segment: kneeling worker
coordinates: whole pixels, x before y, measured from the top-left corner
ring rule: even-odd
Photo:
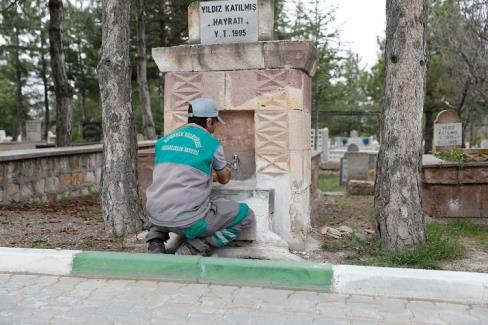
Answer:
[[[211,247],[222,247],[234,240],[240,235],[241,231],[255,225],[255,217],[253,212],[246,204],[225,200],[210,201],[213,177],[211,172],[216,171],[217,181],[222,184],[229,183],[231,176],[231,171],[225,159],[222,144],[212,135],[222,120],[218,114],[217,105],[211,99],[200,98],[191,102],[188,109],[188,124],[163,137],[155,143],[155,168],[153,174],[153,181],[146,191],[147,199],[147,210],[149,214],[149,231],[146,238],[149,243],[148,250],[153,253],[165,253],[165,243],[169,238],[168,232],[174,232],[183,235],[186,240],[175,253],[182,255],[207,255]]]

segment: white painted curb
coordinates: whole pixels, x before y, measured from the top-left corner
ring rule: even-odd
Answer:
[[[48,275],[70,275],[74,256],[82,251],[77,250],[62,250],[42,249],[10,248],[0,247],[0,272],[19,273],[50,274]]]
[[[355,294],[406,298],[439,300],[465,303],[488,304],[488,274],[479,273],[444,271],[412,269],[389,268],[357,266],[338,265],[333,267],[333,291],[342,294]]]

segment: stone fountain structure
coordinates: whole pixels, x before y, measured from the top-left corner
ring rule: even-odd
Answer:
[[[311,99],[312,79],[318,64],[317,53],[313,43],[306,41],[273,41],[273,4],[271,0],[233,0],[193,3],[189,8],[189,45],[153,49],[152,55],[160,71],[165,72],[164,105],[164,129],[165,135],[186,123],[188,102],[199,97],[209,97],[217,102],[226,124],[220,127],[216,135],[222,142],[227,160],[234,162],[233,180],[226,186],[215,186],[214,197],[225,197],[247,202],[256,213],[257,225],[255,231],[242,235],[241,239],[253,240],[254,254],[260,255],[259,251],[275,248],[304,249],[309,238],[310,225],[311,159],[310,135],[311,123]],[[243,24],[228,29],[212,19],[231,16]],[[239,10],[225,14],[206,15],[210,4],[224,10],[230,5]],[[242,37],[218,38],[224,29],[232,35],[232,30],[246,30]],[[204,38],[207,44],[200,43]]]

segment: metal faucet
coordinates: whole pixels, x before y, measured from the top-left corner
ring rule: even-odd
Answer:
[[[235,170],[238,171],[240,166],[240,159],[236,153],[234,153],[232,157],[231,167]]]

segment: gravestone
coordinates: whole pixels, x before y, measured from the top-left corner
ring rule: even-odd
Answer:
[[[480,147],[485,149],[488,148],[488,139],[485,139],[481,141]]]
[[[348,163],[347,158],[340,158],[340,185],[344,185],[347,184],[348,180]]]
[[[458,114],[453,110],[442,110],[437,116],[434,122],[434,131],[433,148],[433,152],[440,151],[448,151],[454,148],[462,148],[462,122]]]
[[[84,141],[91,142],[100,142],[101,140],[102,128],[101,122],[84,122],[82,126],[82,134]]]
[[[26,129],[26,140],[30,142],[40,142],[42,139],[42,130],[41,132],[42,122],[39,120],[28,120],[25,125]]]
[[[6,140],[6,131],[4,130],[0,130],[0,142],[2,142]]]
[[[347,152],[359,152],[359,146],[356,144],[353,143],[347,146]]]
[[[190,5],[188,10],[189,18],[189,42],[192,44],[200,44],[205,45],[231,43],[248,43],[260,41],[271,40],[273,35],[274,9],[272,0],[228,0],[226,1],[207,1],[195,2]]]
[[[322,138],[322,142],[321,161],[324,162],[325,162],[329,160],[329,154],[328,156],[329,150],[329,135],[328,128],[323,128],[321,134]]]

